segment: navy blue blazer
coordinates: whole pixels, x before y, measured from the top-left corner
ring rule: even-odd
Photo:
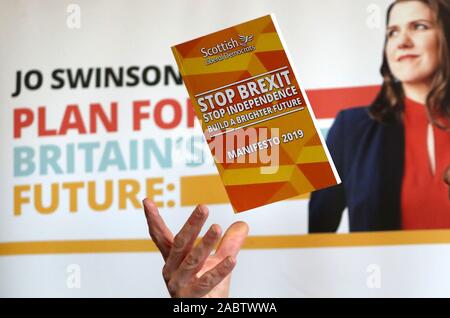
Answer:
[[[309,232],[335,232],[339,226],[343,210],[347,207],[349,214],[349,225],[350,231],[372,231],[395,230],[401,229],[401,187],[403,175],[404,157],[404,129],[402,123],[390,124],[382,124],[369,117],[368,107],[360,107],[341,111],[337,116],[327,136],[327,145],[342,181],[340,185],[312,192],[309,204]]]

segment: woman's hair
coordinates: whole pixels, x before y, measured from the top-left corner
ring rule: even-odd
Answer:
[[[430,91],[426,100],[426,105],[429,116],[433,124],[441,128],[449,128],[450,118],[450,11],[450,0],[397,0],[389,6],[387,13],[386,25],[388,25],[391,11],[396,4],[409,1],[419,1],[427,5],[432,11],[435,17],[439,40],[439,55],[440,65],[433,78]],[[389,123],[401,121],[401,117],[404,109],[404,94],[401,82],[395,79],[389,68],[386,55],[386,51],[387,35],[386,37],[383,52],[383,61],[380,70],[383,79],[383,83],[380,91],[370,107],[369,111],[372,117],[382,123]]]

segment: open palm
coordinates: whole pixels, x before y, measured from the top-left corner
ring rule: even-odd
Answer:
[[[229,227],[220,241],[215,253],[211,256],[211,253],[221,237],[221,228],[216,224],[211,226],[199,243],[195,245],[196,240],[209,214],[208,209],[202,205],[198,205],[175,238],[162,219],[155,204],[150,199],[145,199],[143,203],[151,238],[159,249],[165,261],[163,269],[163,276],[169,292],[172,297],[210,297],[215,298],[228,296],[231,277],[231,272],[236,264],[236,257],[248,233],[248,225],[243,222],[236,222]]]

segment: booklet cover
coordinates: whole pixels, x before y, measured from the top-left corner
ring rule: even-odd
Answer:
[[[172,47],[173,52],[196,113],[232,206],[235,212],[240,212],[338,184],[341,182],[323,138],[317,128],[316,121],[310,104],[295,70],[273,13]]]

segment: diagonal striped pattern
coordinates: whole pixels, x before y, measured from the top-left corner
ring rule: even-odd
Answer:
[[[178,45],[172,48],[197,115],[202,120],[203,114],[196,98],[209,93],[236,86],[249,80],[256,81],[264,76],[275,76],[275,70],[289,71],[289,85],[294,87],[298,95],[284,97],[259,107],[271,109],[278,104],[288,103],[297,98],[299,111],[294,112],[292,108],[285,107],[264,118],[254,118],[230,128],[242,128],[231,133],[223,130],[213,133],[208,133],[208,126],[212,123],[221,123],[223,119],[213,119],[208,123],[202,122],[202,127],[215,160],[223,185],[223,189],[216,189],[214,194],[210,188],[201,190],[210,194],[208,203],[223,201],[225,192],[235,212],[241,212],[274,202],[299,196],[337,183],[337,179],[320,139],[303,95],[283,45],[271,16],[266,16]],[[211,48],[221,43],[238,39],[240,35],[253,38],[246,46],[255,46],[253,50],[207,65],[201,48]],[[270,146],[265,153],[260,149],[251,153],[245,153],[241,156],[243,161],[228,162],[229,151],[246,149],[268,138],[279,138],[280,144]],[[191,190],[182,191],[181,204],[189,202],[188,195],[195,195]],[[303,137],[286,139],[284,135],[292,133],[301,129]],[[240,115],[250,114],[254,109],[241,110]],[[232,102],[237,103],[242,101],[239,93]],[[226,51],[229,53],[238,50],[244,50],[242,46]],[[239,134],[244,135],[242,144],[238,144]],[[263,161],[262,155],[271,160]],[[275,91],[283,89],[279,86]],[[187,189],[182,183],[182,189]]]

